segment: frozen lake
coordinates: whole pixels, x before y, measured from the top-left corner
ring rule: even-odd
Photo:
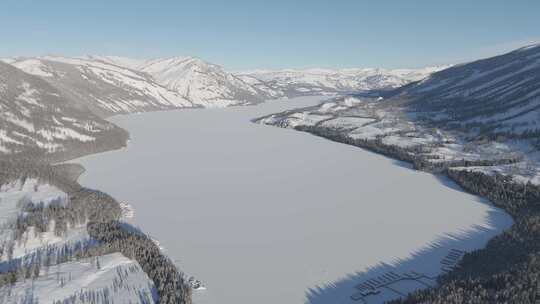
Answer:
[[[355,284],[386,269],[400,271],[413,270],[434,275],[441,271],[439,261],[452,248],[468,250],[484,246],[487,240],[511,224],[509,216],[476,197],[462,192],[446,179],[410,169],[404,164],[358,148],[340,144],[297,131],[254,124],[249,119],[283,110],[318,103],[322,96],[284,101],[275,101],[257,106],[221,109],[184,110],[115,117],[113,121],[130,132],[132,139],[127,149],[90,156],[77,160],[88,169],[80,180],[83,185],[105,191],[121,201],[129,202],[135,209],[134,223],[160,242],[168,254],[184,271],[202,281],[209,289],[195,293],[194,302],[200,304],[350,303]],[[371,304],[396,294],[383,293],[369,300]]]

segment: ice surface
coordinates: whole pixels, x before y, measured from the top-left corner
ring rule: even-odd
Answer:
[[[195,293],[195,303],[235,303],[239,304],[294,303],[332,304],[353,302],[350,298],[361,279],[369,276],[384,263],[398,267],[408,267],[435,274],[440,272],[439,261],[451,247],[469,250],[484,246],[487,240],[511,224],[509,216],[480,199],[461,191],[451,182],[444,178],[412,170],[407,165],[364,150],[296,131],[249,123],[251,119],[293,108],[318,104],[322,99],[310,98],[281,102],[275,101],[252,107],[204,110],[188,110],[115,117],[113,121],[130,131],[132,138],[127,149],[86,157],[80,160],[87,170],[81,181],[83,185],[102,190],[133,206],[137,215],[134,222],[159,241],[169,255],[178,262],[181,269],[201,280],[208,290]]]

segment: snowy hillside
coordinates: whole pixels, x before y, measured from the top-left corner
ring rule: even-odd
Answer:
[[[147,74],[135,71],[131,69],[90,57],[72,58],[47,56],[37,58],[19,59],[11,64],[28,73],[42,78],[60,91],[74,102],[88,108],[95,113],[101,116],[108,116],[114,114],[118,114],[185,107],[192,107],[193,103],[176,93],[163,87]]]
[[[15,219],[25,204],[32,204],[37,205],[42,204],[46,205],[53,204],[58,204],[65,205],[68,200],[67,194],[60,190],[56,187],[45,183],[41,183],[36,179],[30,178],[23,181],[21,180],[16,180],[6,184],[0,185],[0,225],[0,229],[4,229],[6,225]]]
[[[316,106],[274,114],[255,120],[259,123],[303,130],[334,139],[360,145],[367,145],[375,149],[380,146],[385,147],[393,147],[404,150],[401,156],[406,160],[412,161],[418,159],[426,162],[425,166],[438,167],[450,163],[466,161],[473,162],[485,160],[497,162],[503,159],[512,159],[520,156],[522,152],[515,150],[511,143],[483,142],[467,143],[460,134],[442,131],[435,128],[427,127],[408,119],[401,109],[387,106],[375,99],[346,97],[334,99]]]
[[[153,76],[156,81],[197,104],[206,107],[220,107],[238,104],[251,104],[261,102],[270,97],[267,96],[239,78],[231,74],[224,71],[220,66],[206,62],[198,58],[190,57],[174,57],[172,58],[151,60],[144,63],[137,68],[141,71],[145,72]]]
[[[37,278],[18,282],[11,286],[0,287],[0,303],[97,303],[126,303],[154,303],[156,298],[153,283],[143,271],[138,263],[129,259],[118,253],[114,253],[102,256],[89,258],[77,261],[62,263],[42,270]]]
[[[293,97],[291,96],[318,94],[347,93],[371,90],[376,90],[394,88],[407,84],[413,81],[421,80],[426,77],[431,73],[447,68],[447,66],[431,67],[421,69],[399,69],[393,70],[369,68],[363,69],[343,69],[339,70],[323,69],[313,69],[297,70],[291,69],[272,71],[261,70],[257,71],[239,73],[238,76],[248,82],[261,86],[257,81],[263,82],[267,87],[286,96]]]
[[[61,158],[70,155],[101,151],[107,147],[111,148],[123,145],[127,135],[123,130],[91,113],[84,106],[75,103],[64,95],[61,91],[39,77],[28,74],[0,61],[0,154],[24,153],[32,155],[54,154]],[[45,74],[50,72],[44,67],[39,65],[40,61],[24,61],[24,68],[35,74]]]
[[[407,99],[410,110],[420,117],[441,126],[465,128],[479,134],[506,134],[512,136],[532,136],[540,130],[540,45],[531,45],[506,54],[452,67],[434,74],[419,83],[413,84],[399,91],[400,95],[393,99]]]
[[[48,206],[52,205],[57,206],[66,206],[69,202],[68,195],[56,187],[47,183],[41,182],[34,178],[29,178],[25,180],[17,180],[4,184],[0,186],[0,248],[4,249],[0,255],[0,262],[7,262],[14,259],[23,259],[44,248],[59,248],[63,246],[73,247],[82,242],[87,242],[89,238],[85,225],[70,226],[63,235],[56,235],[53,223],[41,231],[35,227],[30,227],[20,234],[16,233],[16,225],[18,217],[31,205],[34,207]]]

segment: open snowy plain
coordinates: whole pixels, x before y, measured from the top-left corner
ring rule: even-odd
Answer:
[[[324,97],[308,97],[284,101],[274,101],[255,106],[204,110],[184,110],[115,117],[111,120],[130,132],[131,140],[127,149],[90,156],[77,160],[88,169],[80,181],[83,185],[101,190],[133,206],[135,214],[134,222],[158,241],[182,270],[202,281],[208,289],[194,292],[195,304],[350,303],[359,289],[354,286],[392,271],[400,275],[415,272],[424,275],[423,279],[398,281],[366,299],[372,304],[434,283],[430,278],[445,268],[441,261],[453,249],[470,251],[484,246],[488,239],[511,225],[510,217],[483,200],[463,192],[445,178],[412,170],[406,164],[354,147],[340,144],[300,132],[250,123],[251,119],[280,111],[316,104]]]

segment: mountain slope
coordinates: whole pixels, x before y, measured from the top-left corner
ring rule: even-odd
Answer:
[[[198,105],[206,107],[217,107],[240,104],[251,104],[261,102],[269,97],[261,91],[259,91],[239,78],[231,74],[224,71],[220,66],[208,63],[198,58],[190,57],[175,57],[171,58],[150,60],[138,66],[138,70],[152,75],[156,81],[171,90],[178,93]]]
[[[221,107],[233,105],[258,103],[275,96],[270,92],[256,88],[218,66],[193,57],[177,57],[165,59],[141,60],[116,56],[99,56],[90,55],[74,58],[51,56],[32,58],[11,59],[6,61],[27,72],[43,78],[72,98],[84,104],[100,116],[166,109],[192,107]]]
[[[17,282],[11,286],[0,287],[0,302],[5,303],[153,303],[157,302],[153,283],[144,272],[137,262],[129,259],[119,253],[114,253],[106,255],[62,263],[54,266],[55,271],[42,271],[39,277]]]
[[[67,157],[97,152],[112,148],[118,148],[125,144],[127,133],[123,130],[91,113],[82,106],[75,104],[57,89],[41,78],[28,74],[6,63],[0,62],[0,154],[21,154],[29,156],[46,156],[55,159],[63,159]]]
[[[47,56],[37,58],[19,59],[11,63],[16,67],[30,74],[41,77],[73,101],[101,116],[105,116],[155,110],[189,107],[193,107],[193,103],[184,98],[177,93],[167,89],[159,84],[149,75],[121,66],[90,57],[80,58],[72,58]]]
[[[377,69],[343,69],[339,70],[321,69],[316,69],[296,70],[292,69],[273,71],[258,71],[239,73],[238,76],[247,81],[255,82],[255,79],[263,83],[269,88],[282,94],[290,97],[303,95],[347,93],[396,88],[414,81],[420,80],[432,73],[447,67],[431,67],[417,70],[411,69],[399,69],[395,70]]]
[[[406,99],[408,110],[413,112],[421,119],[432,122],[438,126],[457,127],[474,131],[480,134],[504,134],[512,136],[531,136],[540,131],[540,45],[532,45],[506,54],[452,67],[446,70],[435,73],[424,80],[400,89],[392,100]]]

